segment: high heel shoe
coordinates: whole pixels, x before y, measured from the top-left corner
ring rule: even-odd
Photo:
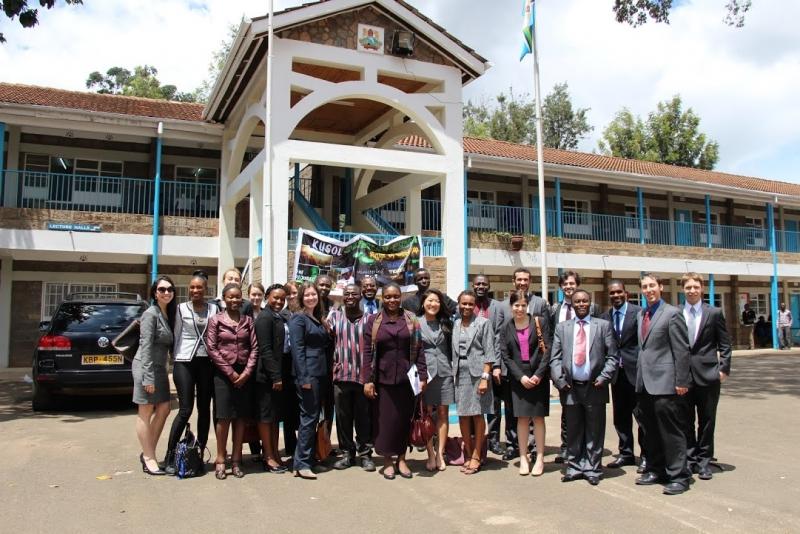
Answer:
[[[142,471],[150,475],[157,476],[165,475],[166,473],[159,468],[155,471],[150,470],[145,460],[143,453],[141,452],[139,457],[142,467]]]

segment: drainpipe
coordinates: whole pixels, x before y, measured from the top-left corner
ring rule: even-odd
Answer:
[[[468,169],[472,167],[472,162],[471,158],[467,158],[466,165],[464,171],[464,184],[463,188],[464,192],[464,217],[463,221],[464,227],[464,254],[463,258],[464,264],[464,287],[469,287],[469,238],[468,187]]]
[[[773,268],[773,274],[771,280],[771,300],[772,332],[773,349],[779,349],[778,332],[778,269],[776,243],[775,223],[774,218],[774,205],[771,203],[767,203],[767,215],[769,223],[769,228],[770,250],[772,256]],[[777,198],[774,200],[777,202]]]
[[[645,208],[644,203],[643,192],[641,188],[637,186],[636,190],[637,200],[637,213],[639,226],[639,230],[640,244],[645,244],[645,229],[644,225],[645,219]]]
[[[556,224],[555,231],[557,237],[563,237],[562,214],[561,185],[559,177],[555,177],[554,182],[554,193],[555,197],[554,200],[556,215]]]
[[[5,163],[4,161],[5,139],[5,130],[6,126],[4,122],[0,122],[0,207],[4,206],[4,190],[5,186],[4,181],[4,167]]]
[[[153,219],[152,261],[151,278],[151,283],[155,281],[158,275],[158,258],[159,248],[158,244],[159,238],[160,214],[161,167],[163,126],[163,122],[159,122],[157,128],[156,151],[155,173],[154,184]]]
[[[711,213],[711,206],[710,195],[705,195],[706,225],[707,248],[712,249],[712,236]],[[709,293],[709,306],[715,306],[715,281],[713,273],[709,273],[709,285],[708,289]]]

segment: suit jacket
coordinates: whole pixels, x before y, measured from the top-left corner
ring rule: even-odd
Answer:
[[[385,310],[380,313],[369,316],[365,325],[363,333],[363,364],[361,370],[362,383],[370,383],[372,379],[373,366],[377,366],[376,376],[378,384],[396,385],[408,382],[407,373],[412,364],[412,356],[421,381],[427,381],[427,367],[420,336],[420,329],[419,320],[415,321],[415,325],[410,333],[405,312],[395,321],[391,321]],[[382,316],[375,341],[371,338],[376,318]],[[411,335],[416,336],[417,340],[415,354],[411,355]],[[373,345],[376,353],[373,355]]]
[[[498,362],[495,366],[501,368],[503,377],[508,373],[504,362],[501,356],[500,349],[500,345],[502,333],[502,322],[501,320],[503,303],[489,297],[488,315],[488,319],[492,326],[495,336],[495,350]],[[477,304],[476,306],[476,314],[477,312]]]
[[[586,395],[586,403],[591,404],[603,404],[609,402],[608,384],[614,380],[618,364],[617,355],[617,345],[613,330],[609,322],[602,319],[589,317],[589,353],[590,375],[589,382],[602,381],[603,387],[597,387],[590,385]],[[561,401],[562,405],[572,405],[580,403],[574,391],[572,372],[574,349],[574,328],[576,323],[575,318],[556,324],[550,360],[550,367],[554,383],[560,392]],[[565,390],[568,384],[570,389]]]
[[[140,319],[140,342],[134,359],[141,361],[142,375],[142,385],[154,385],[156,369],[166,368],[169,353],[173,346],[174,337],[172,329],[168,325],[158,305],[153,304],[143,313]]]
[[[495,335],[490,321],[482,317],[474,317],[467,328],[467,348],[466,355],[471,376],[480,377],[484,369],[484,364],[489,363],[493,368],[498,362],[495,347]],[[460,317],[454,322],[452,340],[452,355],[453,369],[457,371],[459,355],[459,340],[462,321]]]
[[[702,313],[697,335],[694,344],[690,345],[691,369],[692,384],[704,386],[720,382],[719,373],[730,374],[732,350],[730,340],[722,310],[702,303]]]
[[[563,301],[554,303],[549,306],[550,321],[554,328],[559,322],[560,310],[563,304]],[[591,302],[589,310],[589,316],[595,318],[599,317],[599,311],[595,304]],[[573,309],[573,319],[575,317]]]
[[[361,311],[366,313],[366,299],[362,297],[359,303],[359,308],[360,306]],[[382,309],[382,304],[381,300],[376,297],[374,300],[377,307],[377,308],[376,312],[380,312]]]
[[[297,384],[309,384],[312,377],[320,378],[326,376],[328,372],[327,359],[327,353],[331,343],[330,336],[324,326],[304,312],[299,312],[292,315],[289,321],[289,327],[294,376]]]
[[[614,325],[613,311],[615,311],[613,307],[599,317],[610,322],[618,346],[618,359],[621,363],[623,372],[631,385],[636,383],[637,366],[639,351],[638,332],[639,328],[638,317],[641,307],[628,302],[626,312],[623,319],[621,335],[617,335]]]
[[[286,334],[284,326],[290,318],[289,314],[282,311],[276,314],[269,308],[265,308],[258,316],[254,326],[258,344],[258,358],[256,366],[256,381],[263,383],[281,382],[281,364]]]
[[[440,371],[439,367],[441,362],[438,354],[443,354],[448,362],[448,367],[451,367],[451,339],[452,335],[447,335],[440,329],[437,331],[432,330],[428,325],[424,317],[419,317],[420,333],[424,355],[427,367],[427,373],[430,380],[439,375]]]
[[[528,347],[530,359],[528,363],[534,371],[533,375],[537,376],[542,380],[547,380],[549,373],[549,351],[551,344],[551,330],[547,316],[543,316],[540,321],[542,333],[545,343],[545,349],[543,353],[539,346],[535,323],[532,317],[530,321],[529,330]],[[514,322],[510,321],[503,326],[500,345],[500,353],[510,376],[516,381],[520,381],[524,374],[521,367],[523,363],[521,356],[521,349]]]
[[[681,310],[667,303],[662,301],[651,320],[647,334],[642,337],[642,327],[645,310],[641,310],[638,315],[638,336],[640,348],[635,386],[637,392],[646,392],[652,395],[675,395],[675,387],[689,387],[691,382],[690,371],[690,362],[687,325]]]

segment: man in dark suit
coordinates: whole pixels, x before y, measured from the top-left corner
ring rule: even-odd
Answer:
[[[502,458],[507,461],[519,456],[517,432],[517,422],[513,412],[511,398],[511,389],[505,364],[501,363],[501,391],[502,401],[505,405],[506,421],[505,420],[506,448]],[[542,298],[530,292],[531,274],[529,270],[523,267],[519,267],[513,272],[512,281],[516,290],[523,291],[528,297],[528,312],[532,317],[549,315],[547,302]],[[513,319],[510,302],[506,300],[498,304],[493,326],[496,332],[502,332],[505,325]],[[497,438],[499,442],[500,406],[498,396],[495,392],[495,415],[488,420],[490,429],[497,427],[498,434]],[[499,455],[501,450],[498,443],[497,448],[489,448]]]
[[[615,279],[608,284],[608,294],[612,307],[601,315],[602,319],[609,321],[618,345],[618,371],[615,382],[611,386],[613,405],[613,423],[619,439],[619,453],[616,459],[606,466],[613,468],[618,468],[628,465],[635,465],[633,426],[633,418],[638,416],[636,409],[636,396],[635,387],[639,349],[638,336],[638,317],[641,307],[628,302],[628,294],[622,281]],[[640,450],[643,450],[643,431],[639,425],[638,438]]]
[[[617,370],[617,343],[609,321],[589,317],[590,297],[587,291],[578,289],[572,295],[572,303],[576,317],[560,322],[555,329],[550,362],[551,374],[555,384],[559,390],[563,413],[565,414],[567,442],[566,467],[562,482],[568,482],[584,478],[592,485],[597,485],[602,475],[601,463],[606,423],[606,405],[609,401],[608,384],[612,382]]]
[[[402,307],[407,310],[415,314],[418,314],[420,306],[419,296],[431,287],[431,276],[429,271],[424,268],[419,268],[415,271],[414,278],[414,282],[418,289],[416,293],[410,294],[405,297],[402,302]],[[444,304],[447,310],[448,314],[453,315],[457,312],[457,303],[443,292],[445,302]]]
[[[572,297],[574,293],[581,286],[581,279],[579,274],[573,270],[568,270],[559,275],[559,286],[564,296],[560,302],[552,304],[549,309],[550,317],[550,323],[554,328],[559,323],[563,321],[573,319],[575,315],[572,303]],[[565,414],[562,409],[561,422],[561,444],[559,452],[555,459],[555,463],[563,463],[566,455],[567,444]],[[593,303],[590,306],[589,315],[592,317],[598,317],[598,312]]]
[[[663,492],[670,496],[688,491],[691,474],[687,462],[687,446],[688,410],[685,398],[690,386],[690,363],[688,338],[686,322],[680,310],[662,300],[663,285],[659,277],[650,273],[644,273],[640,279],[641,290],[646,299],[647,308],[639,313],[639,354],[636,383],[640,421],[644,429],[646,444],[647,466],[643,475],[636,479],[637,485],[665,484]]]
[[[714,431],[721,384],[730,375],[731,361],[731,343],[722,311],[718,308],[709,306],[702,301],[703,291],[703,279],[698,273],[686,273],[681,280],[685,297],[683,314],[687,324],[691,363],[691,387],[687,398],[690,408],[689,424],[687,438],[687,452],[690,469],[698,474],[700,479],[709,481],[712,477],[710,462],[714,455]],[[697,423],[695,431],[695,416]]]
[[[360,310],[367,315],[372,315],[378,313],[381,309],[381,302],[377,298],[377,281],[375,277],[370,275],[362,277],[360,284],[361,298],[359,304]]]

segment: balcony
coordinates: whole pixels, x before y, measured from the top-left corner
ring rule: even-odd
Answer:
[[[30,171],[6,170],[4,174],[6,181],[12,180],[17,183],[16,204],[19,208],[50,209],[84,212],[152,215],[155,183],[152,179],[64,174]],[[218,218],[219,186],[215,183],[161,180],[161,215],[201,218]]]
[[[760,228],[714,225],[710,227],[711,247],[708,246],[709,232],[706,224],[644,218],[642,228],[638,218],[632,217],[563,211],[546,210],[545,221],[548,236],[570,239],[653,245],[679,246],[770,252],[769,230]],[[540,235],[539,209],[535,208],[511,207],[479,203],[470,203],[467,210],[468,227],[470,231],[480,231],[519,234]],[[437,232],[441,230],[441,202],[434,200],[422,200],[422,232]],[[800,253],[800,232],[776,230],[776,247],[778,252]]]

